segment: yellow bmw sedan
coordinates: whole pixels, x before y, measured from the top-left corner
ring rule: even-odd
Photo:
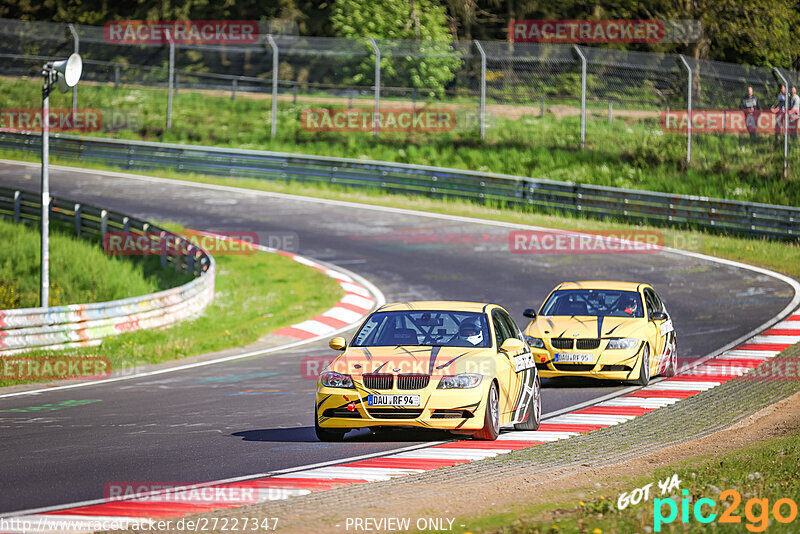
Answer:
[[[359,428],[404,427],[446,430],[489,440],[497,439],[501,426],[512,424],[519,430],[537,430],[541,415],[540,380],[529,349],[519,328],[503,308],[493,304],[439,301],[386,304],[366,318],[348,345],[344,337],[330,340],[330,347],[343,352],[320,374],[316,389],[315,431],[321,441],[340,441],[348,430]]]
[[[523,314],[532,319],[525,331],[526,340],[531,348],[535,363],[542,377],[578,376],[626,381],[641,386],[647,385],[651,377],[658,375],[673,376],[677,371],[677,338],[671,319],[663,302],[651,285],[643,283],[601,281],[563,282],[551,292],[538,312],[530,307]]]

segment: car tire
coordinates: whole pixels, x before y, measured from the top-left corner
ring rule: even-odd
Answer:
[[[497,384],[493,381],[487,394],[484,424],[483,428],[473,435],[476,439],[493,441],[498,438],[500,426],[500,419],[499,396]]]
[[[520,423],[514,424],[514,429],[519,430],[534,431],[538,429],[541,421],[541,387],[539,375],[537,374],[533,385],[534,391],[530,400],[526,419]]]
[[[642,350],[640,361],[641,359],[639,378],[632,383],[635,385],[643,387],[648,385],[651,377],[650,374],[650,352],[649,345],[645,344]]]
[[[343,441],[344,437],[348,430],[346,429],[325,429],[319,426],[318,417],[315,409],[315,432],[318,439],[323,442],[339,442]]]

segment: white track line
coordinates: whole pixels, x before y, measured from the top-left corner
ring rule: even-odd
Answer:
[[[651,408],[655,409],[676,403],[682,399],[674,398],[655,398],[651,397],[647,398],[639,397],[622,397],[598,403],[597,406],[618,407],[626,407],[630,406],[634,407]]]
[[[329,467],[307,470],[287,475],[279,475],[274,478],[302,478],[325,479],[347,479],[372,481],[387,480],[397,477],[426,471],[422,469],[390,468],[368,468],[354,467],[334,466]]]
[[[548,424],[566,424],[607,425],[615,425],[635,418],[638,416],[630,415],[618,415],[596,414],[565,414],[547,421]]]

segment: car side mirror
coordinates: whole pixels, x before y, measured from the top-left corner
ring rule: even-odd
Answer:
[[[518,339],[514,338],[507,338],[502,344],[499,351],[508,353],[515,352],[523,350],[525,346],[524,342]]]
[[[341,351],[346,349],[347,344],[345,338],[341,337],[334,337],[329,342],[329,347],[332,349]]]
[[[537,315],[536,310],[533,308],[526,308],[523,313],[523,316],[533,319],[536,319]]]
[[[650,313],[650,319],[656,321],[667,320],[668,318],[666,312],[657,310]]]

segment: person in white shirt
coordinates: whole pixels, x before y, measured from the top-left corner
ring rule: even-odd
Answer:
[[[790,99],[788,108],[789,122],[788,130],[792,137],[797,137],[798,123],[798,118],[800,118],[800,96],[798,96],[796,87],[792,87],[792,95]]]

